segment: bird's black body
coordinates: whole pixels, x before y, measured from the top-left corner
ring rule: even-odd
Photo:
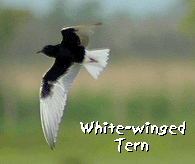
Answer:
[[[92,77],[97,80],[98,77],[103,70],[106,66],[110,50],[106,48],[97,50],[85,50],[85,48],[89,43],[89,37],[94,31],[101,23],[91,25],[85,25],[70,27],[66,27],[61,29],[62,39],[61,43],[54,45],[47,45],[40,51],[37,52],[39,53],[41,52],[48,56],[56,59],[53,65],[45,74],[42,80],[42,84],[40,94],[40,117],[43,131],[46,141],[52,150],[55,146],[56,138],[58,129],[68,102],[68,94],[73,83],[80,70],[84,67]]]
[[[61,31],[63,38],[61,44],[53,45],[48,45],[46,46],[40,51],[37,53],[41,52],[50,57],[52,57],[56,58],[55,62],[54,64],[44,76],[42,81],[42,85],[41,98],[44,98],[50,95],[51,93],[52,95],[51,90],[53,86],[53,82],[56,82],[58,78],[64,74],[71,65],[74,62],[79,63],[83,62],[85,54],[85,49],[84,47],[80,45],[80,40],[78,36],[75,32],[75,29],[73,28],[69,28]]]

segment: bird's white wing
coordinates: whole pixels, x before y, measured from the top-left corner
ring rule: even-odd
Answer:
[[[74,64],[70,66],[67,72],[63,75],[54,83],[51,91],[51,95],[48,96],[44,98],[40,98],[40,115],[41,119],[42,127],[46,140],[49,145],[51,149],[53,149],[55,145],[57,134],[57,130],[58,132],[60,122],[64,112],[65,107],[67,103],[67,96],[71,86],[75,78],[79,72],[82,67],[82,64],[76,63],[74,63]],[[42,91],[42,86],[41,89]]]

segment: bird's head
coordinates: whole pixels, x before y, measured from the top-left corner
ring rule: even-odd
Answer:
[[[51,57],[55,57],[56,56],[57,48],[56,50],[57,47],[52,45],[48,45],[46,46],[41,50],[36,53],[43,53],[48,56]]]

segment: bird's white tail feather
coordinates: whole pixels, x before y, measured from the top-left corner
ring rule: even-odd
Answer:
[[[85,60],[83,65],[84,65],[85,68],[94,79],[97,79],[98,77],[105,67],[106,67],[109,54],[110,49],[102,49],[100,50],[86,50]]]

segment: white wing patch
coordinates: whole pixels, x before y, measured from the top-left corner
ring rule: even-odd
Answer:
[[[54,84],[54,86],[51,91],[51,95],[50,95],[45,98],[40,98],[40,114],[42,126],[43,131],[47,142],[51,148],[52,150],[55,146],[55,145],[57,134],[57,130],[58,132],[60,122],[64,112],[65,107],[67,103],[67,96],[71,86],[74,80],[82,67],[82,64],[76,63],[74,63],[68,70],[65,74],[60,77]],[[41,89],[42,91],[42,86]]]

